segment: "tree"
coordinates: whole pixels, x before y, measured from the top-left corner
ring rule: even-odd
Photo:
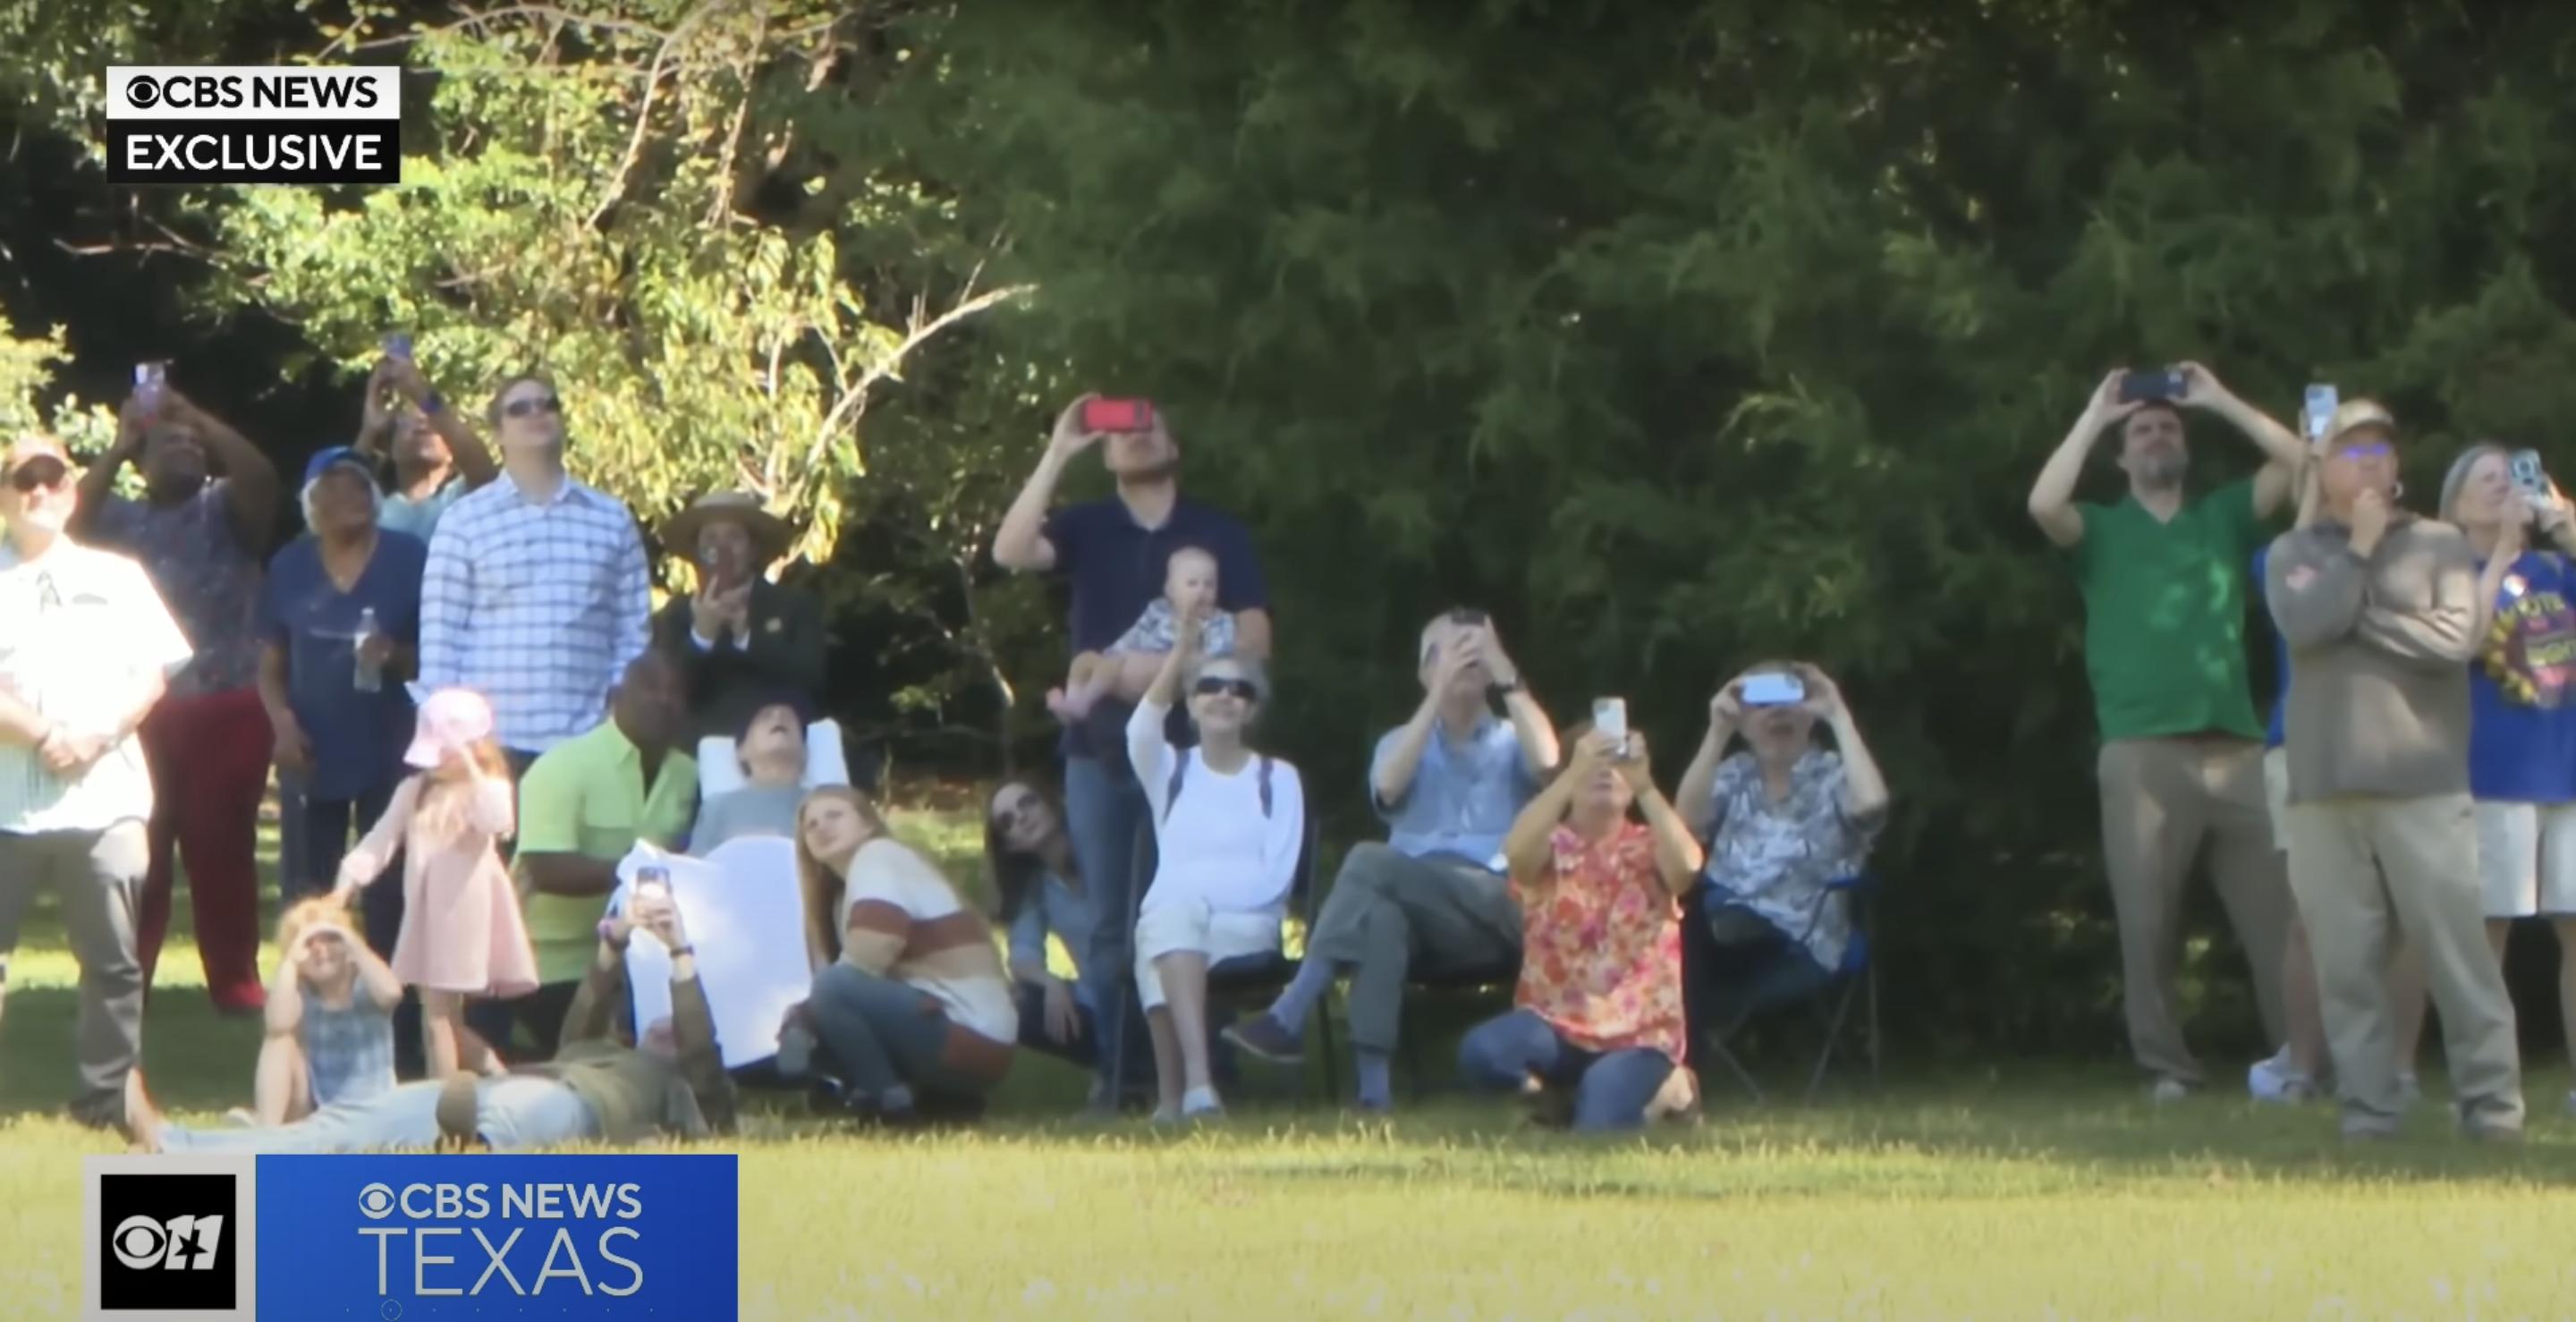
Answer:
[[[1678,759],[1714,684],[1756,655],[1809,655],[1840,671],[1897,781],[1903,811],[1883,856],[1908,1008],[1927,1030],[2020,1043],[2110,1039],[2116,972],[2094,842],[2089,712],[2073,592],[2019,508],[2031,475],[2106,366],[2197,358],[2284,414],[2309,378],[2381,394],[2409,424],[2420,492],[2457,433],[2564,417],[2576,384],[2549,366],[2569,333],[2567,231],[2576,185],[2553,81],[2576,24],[2554,13],[2391,3],[2210,17],[2133,4],[1757,7],[1730,0],[1656,9],[1511,0],[1438,15],[1389,0],[1110,7],[996,2],[927,10],[899,31],[918,50],[872,127],[957,194],[966,229],[1009,234],[1000,277],[1042,286],[1026,312],[986,327],[1015,360],[1070,363],[1067,382],[1118,383],[1164,400],[1189,454],[1188,484],[1254,519],[1281,606],[1281,734],[1317,783],[1355,785],[1368,738],[1409,704],[1411,630],[1453,600],[1490,605],[1557,710],[1618,692]],[[2203,470],[2244,470],[2249,448],[2201,427]],[[2243,995],[2218,963],[2210,994]]]

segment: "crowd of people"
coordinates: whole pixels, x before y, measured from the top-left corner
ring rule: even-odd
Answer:
[[[313,456],[299,491],[306,532],[262,564],[281,481],[266,454],[156,378],[124,406],[115,449],[83,471],[50,437],[15,442],[0,500],[0,961],[34,890],[57,892],[81,975],[77,1114],[156,1150],[332,1150],[456,1141],[499,1147],[725,1129],[742,1087],[795,1087],[822,1113],[886,1125],[973,1119],[1023,1047],[1088,1068],[1094,1109],[1148,1106],[1158,1122],[1218,1117],[1238,1058],[1298,1066],[1315,1016],[1342,990],[1359,1110],[1388,1111],[1407,989],[1425,978],[1509,984],[1511,1007],[1464,1035],[1457,1074],[1472,1089],[1523,1096],[1540,1123],[1616,1131],[1695,1108],[1694,1048],[1831,988],[1862,956],[1853,895],[1893,798],[1840,686],[1813,660],[1762,661],[1716,689],[1696,752],[1669,796],[1616,698],[1561,733],[1481,609],[1446,610],[1420,629],[1411,715],[1378,739],[1364,790],[1387,835],[1345,851],[1297,962],[1282,958],[1283,927],[1315,854],[1308,783],[1263,731],[1274,623],[1255,540],[1238,519],[1181,494],[1179,445],[1158,408],[1088,395],[1067,407],[994,538],[994,561],[1069,588],[1061,779],[1014,779],[987,801],[988,910],[892,833],[870,793],[815,770],[809,745],[827,668],[818,604],[768,576],[795,537],[750,494],[710,493],[660,530],[696,585],[653,612],[647,544],[630,510],[567,472],[563,400],[541,376],[503,381],[478,427],[451,409],[406,354],[377,365],[357,443]],[[2286,428],[2188,365],[2106,379],[2032,488],[2030,514],[2075,569],[2101,736],[2102,829],[2132,1047],[2160,1099],[2202,1086],[2174,992],[2180,895],[2203,850],[2253,966],[2276,1054],[2248,1072],[2256,1095],[2295,1102],[2334,1086],[2350,1136],[2390,1133],[2410,1098],[2422,998],[2439,1005],[2461,1125],[2481,1139],[2519,1134],[2523,1107],[2500,935],[2515,917],[2576,918],[2576,725],[2560,703],[2576,648],[2567,503],[2491,445],[2460,456],[2432,519],[2399,508],[2393,418],[2360,400]],[[804,947],[759,953],[811,973],[764,1059],[728,1070],[697,962],[683,905],[634,858],[791,839]],[[186,865],[209,994],[220,1011],[265,1016],[251,1107],[211,1129],[164,1121],[136,1063],[176,855]],[[2257,445],[2261,473],[2201,497],[2187,494],[2186,412],[2216,413]],[[283,824],[277,969],[260,976],[254,829],[273,760]],[[2266,754],[2243,635],[2252,593],[2277,623],[2285,679]],[[2114,505],[2072,496],[2111,431],[2130,491]],[[1060,479],[1095,446],[1116,488],[1105,500],[1058,505]],[[662,953],[669,1014],[637,1023],[636,941]],[[1225,1005],[1244,969],[1279,969],[1261,1005]],[[113,494],[125,463],[141,468],[141,499]]]

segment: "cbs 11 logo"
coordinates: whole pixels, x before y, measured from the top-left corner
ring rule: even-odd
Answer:
[[[139,1214],[125,1218],[113,1229],[109,1242],[110,1251],[123,1266],[141,1271],[159,1267],[167,1270],[212,1271],[217,1261],[225,1215],[183,1215],[163,1220]]]
[[[237,1306],[238,1266],[243,1250],[235,1230],[244,1224],[235,1175],[173,1172],[146,1174],[101,1174],[98,1183],[96,1261],[99,1311],[233,1310]]]

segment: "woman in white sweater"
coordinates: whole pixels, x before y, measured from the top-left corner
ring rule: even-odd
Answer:
[[[1176,630],[1178,641],[1126,727],[1130,759],[1148,800],[1157,840],[1157,866],[1137,919],[1135,977],[1150,1027],[1159,1089],[1158,1121],[1217,1115],[1223,1111],[1212,1082],[1208,1042],[1207,974],[1212,964],[1275,952],[1306,829],[1300,776],[1292,765],[1249,748],[1245,737],[1265,693],[1258,669],[1236,656],[1201,659],[1195,619]],[[1199,746],[1183,751],[1165,740],[1165,721],[1186,675]]]

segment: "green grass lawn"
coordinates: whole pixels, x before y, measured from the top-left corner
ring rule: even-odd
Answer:
[[[1838,1094],[1815,1108],[1716,1100],[1703,1124],[1604,1142],[1530,1133],[1509,1108],[1435,1096],[1387,1123],[1279,1103],[1244,1103],[1226,1124],[1186,1133],[1064,1119],[1081,1080],[1055,1063],[1025,1056],[983,1132],[895,1138],[836,1131],[781,1105],[756,1111],[727,1149],[743,1154],[742,1305],[747,1318],[1267,1317],[2102,1316],[2143,1317],[2565,1316],[2576,1304],[2576,1260],[2564,1248],[2576,1217],[2576,1123],[2558,1113],[2568,1080],[2555,1068],[2534,1073],[2532,1141],[2517,1151],[2452,1141],[2436,1106],[2424,1107],[2401,1142],[2356,1152],[2337,1144],[2330,1109],[2259,1109],[2228,1090],[2160,1109],[2145,1101],[2124,1069],[2022,1064],[1899,1069],[1883,1095]],[[0,1295],[0,1317],[70,1317],[78,1294],[80,1158],[118,1145],[50,1116],[68,1084],[69,965],[39,956],[40,980],[13,991],[0,1048],[0,1235],[16,1277]],[[244,1102],[257,1025],[215,1017],[197,993],[191,948],[180,938],[165,959],[146,1044],[156,1091],[181,1112]],[[972,823],[914,818],[902,828],[955,864]]]

